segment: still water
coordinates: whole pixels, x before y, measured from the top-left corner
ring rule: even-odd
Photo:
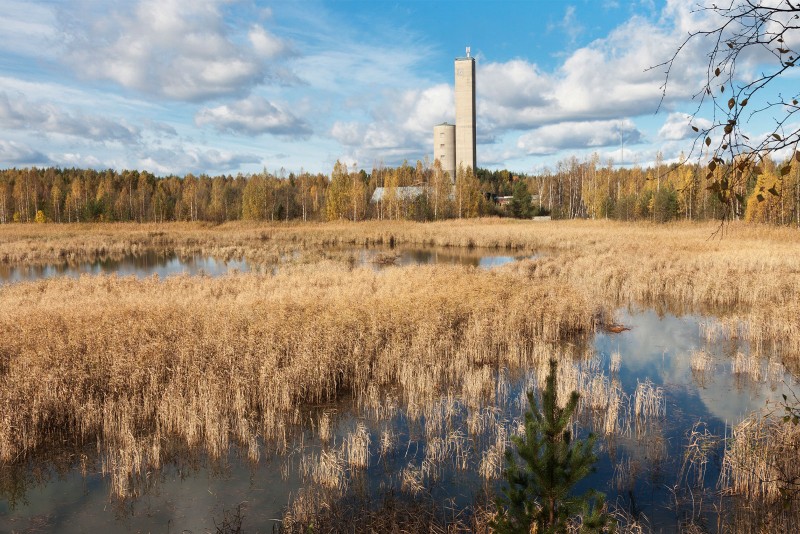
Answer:
[[[127,256],[120,259],[103,259],[93,262],[71,264],[67,263],[54,265],[0,265],[0,282],[6,283],[35,280],[62,276],[71,277],[78,277],[82,275],[116,274],[120,276],[128,276],[133,275],[141,278],[157,275],[161,277],[181,274],[219,276],[234,271],[246,272],[250,270],[250,266],[245,260],[232,260],[224,261],[204,256],[180,257],[173,253],[165,253],[150,251],[141,254]]]
[[[631,329],[620,334],[598,333],[592,341],[592,369],[604,380],[613,381],[629,396],[646,380],[662,392],[666,416],[655,417],[646,425],[632,424],[632,431],[607,439],[602,437],[597,441],[598,469],[581,485],[605,491],[609,502],[647,519],[655,532],[675,532],[686,510],[675,506],[675,492],[689,430],[700,420],[709,432],[720,436],[754,410],[760,410],[797,385],[781,368],[762,360],[757,366],[764,372],[745,374],[734,368],[735,354],[748,354],[747,345],[707,335],[714,318],[694,316],[659,315],[651,310],[637,311],[619,310],[618,319]],[[141,496],[122,503],[110,496],[110,483],[90,463],[85,476],[77,464],[57,474],[52,468],[33,465],[23,470],[0,467],[0,532],[31,529],[65,532],[125,531],[196,532],[214,531],[237,505],[242,503],[245,531],[271,531],[278,523],[291,500],[312,482],[299,475],[303,456],[321,451],[321,443],[306,430],[290,444],[287,452],[277,455],[266,452],[255,466],[232,451],[223,465],[209,465],[201,459],[180,460],[151,475]],[[400,489],[400,472],[421,468],[430,452],[422,421],[409,416],[403,405],[390,419],[378,420],[346,400],[324,408],[333,416],[334,447],[361,422],[370,435],[369,466],[349,481],[345,496],[360,492],[377,497],[386,486]],[[439,502],[449,499],[457,506],[467,506],[482,488],[497,488],[497,481],[484,486],[477,469],[495,435],[476,437],[466,431],[466,422],[475,407],[442,398],[441,403],[452,412],[450,431],[471,455],[468,469],[458,469],[452,460],[443,461],[425,481],[425,494]],[[508,398],[497,406],[478,408],[508,428],[519,415],[518,401],[534,378],[524,371],[505,375],[510,383]],[[700,374],[691,370],[691,352],[703,348],[712,356],[709,370]],[[720,444],[715,447],[705,479],[707,487],[714,487],[719,473]],[[388,430],[396,437],[389,453],[380,455],[380,435]]]
[[[205,275],[215,277],[234,272],[273,272],[278,265],[255,264],[243,259],[232,259],[224,260],[202,255],[180,256],[172,252],[148,251],[143,253],[116,259],[107,258],[92,262],[48,265],[12,265],[0,264],[0,283],[27,281],[63,276],[76,277],[83,275],[113,274],[143,278],[157,275],[161,278],[176,275]],[[378,270],[392,265],[401,266],[439,264],[471,266],[484,269],[496,267],[531,256],[498,255],[478,250],[467,251],[443,248],[429,248],[388,247],[363,249],[333,249],[323,252],[324,257],[344,261],[354,266],[371,266]],[[282,258],[281,264],[304,259],[300,251]]]

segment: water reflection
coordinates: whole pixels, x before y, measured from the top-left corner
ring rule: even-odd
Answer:
[[[30,484],[23,499],[13,510],[6,501],[0,497],[0,532],[37,531],[68,533],[123,531],[127,532],[168,531],[214,532],[226,514],[239,503],[245,503],[248,524],[259,524],[259,530],[269,530],[280,518],[282,510],[300,484],[296,474],[286,480],[282,479],[280,462],[263,462],[256,467],[232,458],[224,469],[202,465],[167,466],[159,473],[153,473],[150,488],[136,501],[117,501],[109,498],[108,485],[99,473],[89,473],[84,478],[79,469],[60,474],[52,473],[44,477],[44,482]]]
[[[372,265],[378,269],[387,266],[434,265],[459,265],[487,269],[497,267],[523,259],[535,257],[530,255],[499,255],[486,250],[451,248],[409,248],[400,246],[393,248],[374,248],[354,250],[350,251],[354,265]]]
[[[376,408],[346,400],[302,416],[303,421],[318,421],[331,416],[331,437],[323,442],[306,429],[293,437],[286,454],[268,457],[255,466],[231,454],[223,470],[203,463],[172,464],[152,475],[142,496],[121,506],[110,498],[110,481],[96,471],[83,476],[77,464],[46,477],[31,476],[32,467],[0,467],[3,493],[0,497],[0,531],[22,530],[31,526],[59,532],[173,530],[207,531],[219,524],[225,512],[245,501],[245,527],[249,530],[271,530],[290,502],[308,488],[313,477],[300,471],[311,470],[323,451],[336,452],[362,423],[369,435],[368,466],[362,470],[347,470],[346,495],[378,496],[389,487],[402,494],[403,476],[422,471],[428,461],[428,475],[418,475],[435,502],[452,499],[456,507],[469,505],[472,498],[486,486],[478,473],[495,444],[515,431],[524,391],[538,382],[535,369],[515,372],[492,370],[486,382],[490,388],[479,402],[449,393],[437,399],[424,416],[401,404],[401,392],[383,392]],[[677,531],[680,512],[669,506],[677,499],[673,489],[681,475],[688,434],[699,420],[712,435],[723,436],[726,429],[798,384],[785,373],[766,372],[770,363],[758,360],[760,372],[736,358],[750,356],[748,346],[739,341],[705,336],[709,317],[660,315],[651,310],[640,311],[620,310],[616,318],[631,329],[620,334],[598,333],[592,342],[589,359],[575,360],[576,378],[588,400],[588,391],[619,391],[622,403],[618,429],[600,439],[597,471],[581,483],[580,491],[591,486],[607,493],[609,502],[616,503],[634,513],[644,513],[660,533]],[[663,396],[666,414],[640,419],[632,415],[636,389]],[[581,419],[582,435],[590,429],[602,435],[610,412],[587,409]],[[712,362],[702,376],[692,370],[692,354],[700,348],[709,354]],[[706,487],[714,487],[720,470],[712,463],[701,476]],[[443,261],[449,256],[405,253],[414,261]],[[722,454],[722,441],[713,441],[712,455]],[[9,481],[12,469],[22,469]],[[467,469],[458,459],[467,457]]]
[[[595,344],[598,351],[608,354],[618,351],[622,356],[620,377],[626,390],[636,386],[636,381],[647,377],[666,388],[675,398],[673,402],[679,407],[683,405],[681,397],[688,394],[698,396],[704,407],[695,414],[699,416],[705,414],[723,422],[734,423],[753,411],[763,408],[768,400],[774,402],[781,399],[781,394],[788,391],[783,372],[769,374],[766,370],[770,363],[754,357],[762,371],[757,377],[733,372],[737,354],[749,355],[750,347],[744,340],[717,339],[709,342],[703,334],[704,325],[714,319],[688,315],[679,317],[669,314],[659,316],[654,310],[635,312],[621,310],[618,314],[622,322],[632,329],[622,335],[598,333]],[[703,348],[710,356],[710,369],[704,373],[692,372],[691,359],[693,352]]]
[[[104,258],[94,262],[45,265],[14,265],[0,264],[0,283],[9,283],[59,277],[78,277],[82,275],[115,274],[122,276],[135,276],[141,278],[157,275],[162,278],[169,276],[185,274],[193,276],[201,274],[214,277],[234,272],[274,272],[275,265],[264,265],[251,262],[245,259],[216,259],[210,256],[198,255],[181,256],[172,252],[152,251],[116,258]],[[388,248],[382,249],[378,248],[360,249],[334,249],[324,254],[331,259],[347,261],[353,267],[370,266],[378,269],[390,266],[432,265],[439,264],[472,266],[484,269],[496,267],[530,256],[515,256],[490,254],[485,251],[430,248]],[[282,263],[305,260],[299,250],[280,258]]]
[[[181,274],[219,276],[235,270],[244,272],[252,270],[250,264],[243,260],[220,260],[205,256],[180,257],[174,253],[149,251],[144,253],[126,256],[120,259],[105,258],[89,263],[46,265],[0,265],[0,281],[8,283],[64,276],[69,277],[78,277],[84,274],[94,275],[103,274],[116,274],[120,276],[128,276],[132,275],[143,278],[155,275],[162,277]]]

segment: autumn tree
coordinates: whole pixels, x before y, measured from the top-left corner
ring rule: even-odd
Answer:
[[[705,176],[709,189],[724,207],[723,217],[734,217],[743,202],[743,189],[752,174],[759,175],[765,159],[787,150],[794,161],[787,161],[778,171],[778,176],[786,176],[800,161],[800,129],[796,120],[800,105],[796,87],[787,93],[772,91],[778,80],[794,77],[800,52],[796,48],[800,31],[800,1],[737,0],[701,6],[695,11],[710,21],[711,27],[691,32],[669,60],[656,67],[666,67],[666,76],[663,90],[666,97],[670,75],[682,54],[692,56],[687,50],[696,43],[707,49],[707,62],[704,76],[695,96],[699,104],[694,118],[710,112],[708,122],[696,121],[692,127],[697,134],[693,151],[707,155]],[[755,116],[767,118],[772,124],[766,135],[752,138],[745,133],[745,125]],[[780,190],[770,188],[766,193],[778,197]],[[722,173],[714,173],[717,168],[723,169]]]
[[[249,177],[242,193],[242,216],[244,219],[257,220],[266,220],[270,218],[272,212],[271,207],[272,201],[271,196],[271,190],[268,183],[268,177],[266,172]]]
[[[428,194],[430,206],[432,210],[432,219],[437,220],[442,219],[447,217],[451,203],[452,191],[452,179],[447,172],[443,171],[440,160],[436,159],[433,164],[430,175],[429,190]]]
[[[10,181],[2,181],[0,184],[0,223],[7,223],[11,221],[13,217],[13,213],[12,204],[13,206],[12,187]]]
[[[480,214],[481,196],[480,185],[472,170],[469,166],[465,168],[460,164],[456,174],[454,197],[455,210],[458,218],[463,218],[476,217]]]
[[[337,160],[332,173],[326,201],[326,216],[327,220],[334,220],[347,217],[349,205],[349,190],[350,184],[346,165]]]

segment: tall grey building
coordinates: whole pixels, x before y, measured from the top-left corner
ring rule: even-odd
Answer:
[[[455,125],[444,123],[435,126],[433,134],[434,158],[440,161],[443,171],[449,173],[451,180],[455,183],[457,170],[461,167],[470,168],[474,172],[476,168],[476,117],[475,94],[475,60],[470,54],[470,48],[466,47],[466,57],[455,58]]]
[[[455,113],[456,131],[455,135],[456,155],[456,168],[463,166],[466,170],[469,166],[474,172],[476,168],[476,117],[475,94],[475,59],[470,56],[470,47],[466,48],[466,57],[455,59]]]
[[[434,158],[440,162],[443,171],[449,174],[450,180],[455,180],[456,162],[456,144],[455,140],[456,132],[456,127],[445,122],[434,127]]]

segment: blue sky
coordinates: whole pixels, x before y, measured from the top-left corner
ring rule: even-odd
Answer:
[[[577,0],[573,2],[496,0],[427,1],[95,0],[0,0],[0,147],[0,167],[47,165],[146,170],[159,174],[258,172],[262,169],[329,173],[337,159],[369,169],[378,164],[393,165],[432,156],[432,125],[453,120],[453,60],[468,44],[477,60],[478,166],[529,172],[541,170],[573,155],[582,159],[596,152],[603,162],[620,160],[620,131],[625,139],[624,162],[647,165],[660,150],[668,162],[692,144],[686,114],[696,110],[691,98],[704,78],[703,47],[689,47],[672,75],[669,94],[657,115],[664,72],[645,69],[669,58],[688,30],[707,23],[688,0],[647,1]]]

